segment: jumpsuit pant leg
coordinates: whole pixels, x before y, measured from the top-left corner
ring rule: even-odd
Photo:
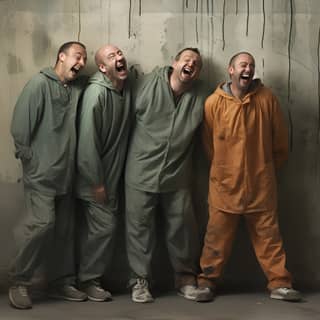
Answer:
[[[179,288],[185,285],[196,285],[197,264],[197,260],[199,256],[199,248],[200,242],[198,228],[195,219],[190,191],[186,189],[182,189],[174,192],[161,193],[161,205],[162,213],[165,218],[166,230],[166,239],[169,256],[175,275],[175,287]]]
[[[113,255],[114,245],[114,238],[117,221],[118,202],[113,197],[105,204],[100,204],[93,200],[84,200],[78,199],[80,214],[84,215],[84,220],[85,228],[82,229],[80,233],[80,256],[79,273],[78,275],[80,282],[84,282],[94,280],[100,280],[104,274],[107,267],[110,263]]]
[[[38,191],[27,188],[26,187],[24,193],[26,209],[26,216],[22,224],[15,230],[14,235],[17,248],[17,254],[14,260],[11,275],[15,284],[19,284],[30,285],[32,277],[36,268],[44,261],[45,254],[50,248],[50,242],[53,233],[55,221],[55,197],[53,196],[45,195]]]
[[[75,213],[74,215],[75,200],[72,194],[66,194],[64,195],[59,195],[55,197],[55,220],[54,231],[52,239],[50,251],[48,253],[46,270],[47,268],[48,281],[51,286],[60,286],[66,284],[75,284],[76,279],[75,274]]]
[[[125,187],[126,201],[126,240],[128,259],[132,274],[129,284],[131,285],[135,283],[135,278],[142,278],[151,279],[151,262],[155,244],[155,214],[158,203],[158,194],[142,191],[127,186]]]
[[[199,287],[208,287],[214,290],[216,280],[222,275],[223,269],[230,255],[234,238],[241,215],[237,214],[227,213],[210,206],[209,209],[209,218],[206,231],[202,253],[200,260],[200,264],[202,272],[198,277],[198,283]]]
[[[246,223],[255,252],[257,258],[268,280],[268,289],[271,290],[280,287],[285,287],[292,288],[292,280],[291,275],[286,268],[286,255],[283,246],[282,238],[280,234],[276,210],[271,211],[247,214],[245,215]]]

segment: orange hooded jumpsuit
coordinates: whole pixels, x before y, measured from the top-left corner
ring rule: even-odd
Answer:
[[[200,287],[215,288],[215,280],[221,276],[223,267],[230,254],[233,241],[240,217],[244,216],[256,256],[268,280],[268,288],[291,287],[291,276],[285,266],[286,258],[279,230],[276,211],[277,207],[277,198],[275,170],[288,159],[288,137],[287,130],[278,101],[269,89],[263,86],[259,79],[254,79],[253,84],[253,89],[241,100],[228,93],[228,84],[220,84],[215,92],[207,98],[205,105],[204,134],[204,142],[211,161],[211,165],[209,181],[209,218],[202,255],[200,261],[202,272],[199,276],[198,283]]]

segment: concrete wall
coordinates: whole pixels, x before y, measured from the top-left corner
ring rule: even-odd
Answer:
[[[320,227],[319,176],[320,172],[319,151],[320,147],[319,49],[319,22],[320,4],[318,0],[132,0],[0,0],[0,79],[1,83],[0,106],[0,160],[0,283],[6,283],[7,270],[14,251],[12,232],[14,226],[21,217],[23,209],[23,190],[20,182],[21,170],[19,162],[14,159],[12,141],[9,131],[11,117],[16,99],[27,80],[41,68],[53,64],[58,47],[64,42],[71,40],[79,40],[85,43],[88,49],[88,65],[85,72],[89,74],[94,73],[93,54],[103,43],[113,43],[121,47],[127,56],[129,64],[141,72],[148,72],[156,65],[169,64],[178,50],[186,46],[198,46],[202,52],[205,60],[202,78],[209,82],[213,88],[226,77],[226,65],[231,55],[240,50],[251,51],[256,58],[256,72],[266,85],[271,86],[279,98],[290,129],[291,152],[289,162],[279,175],[279,212],[281,229],[288,255],[288,266],[292,271],[299,287],[320,288]],[[225,273],[225,284],[244,284],[254,287],[265,285],[265,280],[256,262],[244,228],[240,228],[232,256]],[[206,211],[207,167],[200,153],[196,153],[197,176],[194,180],[196,205],[201,231],[205,229]],[[120,249],[112,269],[122,279],[126,276],[127,268],[121,240]],[[165,251],[161,247],[155,263],[159,272],[164,266],[170,272]],[[121,229],[118,238],[123,239]]]

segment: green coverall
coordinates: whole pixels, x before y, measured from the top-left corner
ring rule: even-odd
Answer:
[[[206,95],[200,82],[195,83],[193,87],[182,95],[177,102],[174,97],[169,82],[170,67],[163,68],[157,68],[151,73],[140,80],[134,93],[136,97],[134,102],[135,116],[132,134],[128,150],[125,175],[126,191],[126,211],[127,247],[129,263],[133,273],[131,284],[135,284],[135,278],[151,278],[151,261],[155,243],[155,216],[160,208],[165,219],[166,233],[166,239],[170,260],[174,270],[176,279],[176,288],[188,284],[194,284],[196,271],[196,260],[198,252],[199,239],[194,217],[189,187],[191,170],[191,163],[195,132],[202,121],[204,100]]]
[[[77,164],[78,169],[77,176],[76,190],[81,212],[85,218],[85,230],[81,231],[79,278],[81,282],[100,279],[112,257],[114,231],[116,226],[119,203],[119,181],[122,174],[126,154],[130,120],[130,94],[129,83],[128,79],[121,94],[115,90],[109,78],[100,72],[96,72],[89,80],[89,85],[85,91],[81,105],[81,110],[79,120],[79,136],[78,141]],[[106,203],[102,204],[97,203],[93,197],[93,188],[104,184],[107,197]]]
[[[70,283],[74,282],[73,211],[73,203],[71,195],[75,164],[76,134],[76,112],[78,102],[86,81],[83,76],[67,84],[62,84],[52,67],[42,70],[27,83],[18,99],[14,111],[11,126],[11,130],[16,149],[15,155],[22,161],[26,209],[26,217],[20,229],[15,232],[15,237],[18,250],[12,273],[13,279],[16,284],[30,284],[35,268],[39,266],[48,252],[48,260],[49,269],[48,280],[57,284],[62,283]]]

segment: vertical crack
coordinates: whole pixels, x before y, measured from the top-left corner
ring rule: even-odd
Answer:
[[[249,9],[250,9],[249,6],[249,0],[247,0],[247,12],[246,27],[246,36],[248,36],[249,21],[249,12],[250,14]]]
[[[225,47],[225,14],[226,0],[224,0],[223,3],[223,9],[222,24],[222,40],[223,44],[222,49],[223,51]]]
[[[199,6],[198,0],[196,0],[196,16],[195,21],[196,27],[195,25],[196,29],[196,41],[198,44],[199,40],[198,27],[198,4]]]
[[[128,25],[128,37],[130,40],[131,34],[131,23],[132,7],[132,0],[129,0],[129,10]]]
[[[262,0],[262,12],[263,18],[262,31],[261,44],[261,48],[265,47],[264,46],[264,42],[265,30],[265,17],[266,19],[265,14],[265,0]]]
[[[238,0],[236,0],[236,15],[238,15],[238,11],[239,7],[238,4]]]
[[[139,0],[139,16],[141,16],[142,10],[142,2],[141,4],[142,0]]]
[[[288,49],[287,47],[288,53],[288,79],[287,90],[288,110],[288,114],[290,129],[290,134],[289,141],[290,151],[294,150],[293,149],[293,124],[291,111],[290,106],[291,86],[290,87],[291,79],[291,45],[293,18],[293,0],[290,0],[290,25],[289,30]]]
[[[81,0],[78,0],[78,34],[77,38],[79,42],[80,41],[81,25]]]
[[[320,139],[320,29],[319,27],[318,36],[318,40],[317,53],[317,57],[318,75],[318,120],[317,137],[317,141],[319,145]]]

